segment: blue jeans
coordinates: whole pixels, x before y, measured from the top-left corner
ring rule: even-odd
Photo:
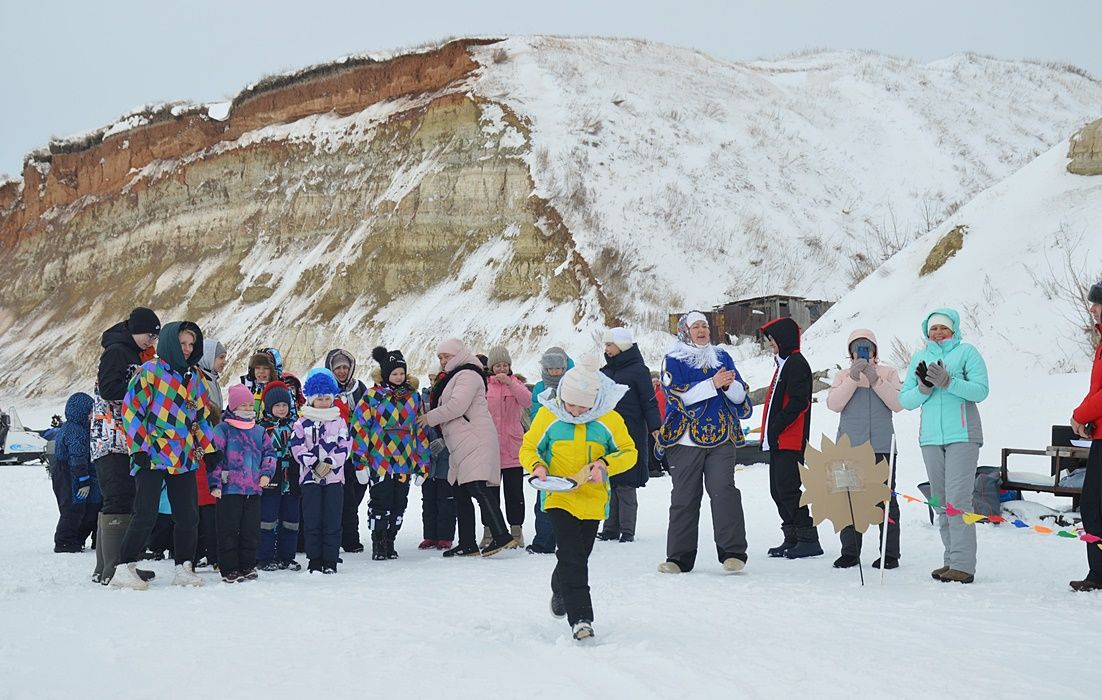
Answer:
[[[301,508],[301,496],[289,494],[281,494],[278,489],[267,489],[262,493],[261,504],[260,544],[258,558],[261,563],[276,561],[294,561],[300,523]]]

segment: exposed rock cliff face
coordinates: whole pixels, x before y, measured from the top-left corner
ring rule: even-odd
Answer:
[[[1071,138],[1068,154],[1070,161],[1066,167],[1069,172],[1080,175],[1102,175],[1102,117],[1083,127],[1076,135]]]
[[[475,67],[461,41],[428,54],[401,57],[390,63],[345,66],[246,91],[224,124],[199,113],[166,116],[157,121],[27,163],[22,193],[14,182],[4,188],[2,226],[7,275],[0,314],[0,334],[27,339],[26,352],[51,354],[58,364],[32,385],[35,392],[69,385],[73,373],[88,377],[97,355],[92,339],[136,302],[151,305],[164,317],[198,318],[211,335],[224,337],[238,356],[270,341],[285,350],[289,368],[314,362],[336,343],[364,351],[429,303],[485,335],[504,331],[537,344],[547,329],[518,315],[507,327],[479,327],[476,318],[486,303],[542,304],[569,310],[567,323],[604,321],[599,288],[554,209],[537,197],[523,155],[527,147],[526,127],[502,107],[467,93],[464,80]],[[9,352],[0,373],[0,383],[27,384],[24,363],[9,362],[24,353]],[[431,357],[435,334],[421,327],[422,342],[406,347],[418,360]]]
[[[866,245],[852,238],[843,216],[871,217],[884,201],[914,204],[929,195],[911,181],[928,175],[942,204],[974,194],[1028,160],[1033,141],[1055,143],[1102,95],[1099,85],[1029,65],[1019,72],[1001,66],[986,111],[1029,91],[1017,87],[1042,80],[1061,96],[1058,107],[1045,95],[1033,107],[1017,98],[1006,121],[1026,125],[1004,139],[1005,125],[977,111],[968,142],[946,139],[928,173],[884,166],[874,177],[853,148],[870,141],[893,153],[912,139],[874,109],[839,126],[834,105],[869,100],[862,78],[897,69],[909,75],[924,69],[866,55],[768,64],[723,64],[691,52],[635,42],[535,38],[502,42],[468,39],[389,59],[355,58],[267,79],[244,90],[226,111],[181,104],[147,107],[85,136],[58,142],[28,156],[21,181],[0,183],[0,251],[4,280],[0,301],[0,390],[32,396],[90,387],[101,331],[139,303],[155,308],[164,320],[191,317],[230,348],[232,375],[252,348],[273,343],[284,351],[290,368],[302,371],[335,345],[349,347],[367,364],[371,345],[402,347],[418,374],[430,368],[437,340],[461,334],[479,347],[506,340],[520,365],[549,344],[564,344],[574,353],[593,349],[592,332],[621,320],[633,326],[650,354],[661,348],[666,313],[682,303],[721,302],[724,290],[774,285],[788,258],[826,268]],[[965,60],[945,78],[971,98],[991,76]],[[936,81],[915,91],[896,112],[931,103],[924,92],[945,93]],[[1059,123],[1040,137],[1030,120],[1055,108]],[[867,205],[846,198],[874,180]],[[819,232],[832,220],[842,221],[834,241]],[[816,275],[840,290],[837,272]],[[744,119],[754,105],[774,112]],[[814,109],[799,107],[809,89]]]

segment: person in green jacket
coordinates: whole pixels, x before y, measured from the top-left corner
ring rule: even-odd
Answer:
[[[961,341],[959,314],[954,310],[943,308],[932,311],[921,324],[927,345],[913,355],[899,397],[901,405],[908,410],[921,409],[920,446],[930,482],[931,494],[941,508],[938,524],[944,547],[943,566],[930,573],[934,579],[945,582],[972,583],[976,568],[976,533],[974,527],[964,522],[961,515],[947,516],[945,506],[950,505],[960,511],[970,511],[980,447],[983,442],[982,427],[977,406],[989,393],[987,367],[976,347]]]

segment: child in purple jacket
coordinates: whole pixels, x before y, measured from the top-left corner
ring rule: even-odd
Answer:
[[[328,373],[316,373],[306,379],[303,389],[307,402],[294,426],[290,444],[292,454],[300,466],[300,480],[302,496],[302,524],[310,573],[336,573],[341,534],[341,523],[345,478],[344,467],[350,451],[350,441],[348,427],[334,401],[339,390],[335,380]]]
[[[227,583],[242,582],[256,579],[257,550],[260,534],[261,493],[274,474],[276,461],[271,439],[263,427],[255,422],[254,396],[244,385],[234,385],[229,391],[227,411],[223,415],[223,421],[213,429],[212,442],[223,458],[207,475],[211,493],[217,500],[218,559],[223,581]]]

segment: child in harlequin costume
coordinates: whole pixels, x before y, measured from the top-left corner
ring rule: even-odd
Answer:
[[[607,518],[609,499],[609,477],[627,471],[635,465],[638,454],[624,421],[613,408],[629,389],[597,371],[597,364],[583,362],[563,375],[555,395],[548,389],[538,396],[542,406],[525,435],[519,453],[522,466],[540,480],[548,476],[585,477],[573,491],[543,493],[542,507],[552,521],[557,544],[557,564],[551,578],[551,612],[557,618],[567,617],[575,639],[592,638],[594,616],[588,577],[588,562],[600,522]]]
[[[725,571],[733,574],[741,571],[747,560],[746,528],[740,491],[734,481],[735,449],[745,443],[740,421],[750,417],[753,409],[744,382],[727,352],[711,343],[708,320],[702,313],[693,311],[679,319],[677,341],[663,360],[661,382],[667,397],[666,414],[656,442],[669,462],[672,486],[665,562],[659,565],[659,571],[672,574],[687,573],[695,567],[698,545],[699,510],[704,489],[709,495],[717,556]]]
[[[266,386],[262,395],[264,414],[260,421],[271,439],[276,461],[274,476],[263,491],[261,501],[260,543],[258,555],[260,571],[272,571],[282,569],[297,571],[302,567],[294,560],[301,522],[301,494],[299,482],[299,469],[290,452],[290,443],[294,422],[291,412],[291,406],[294,400],[288,387],[281,381],[273,381]]]
[[[337,573],[337,561],[340,544],[345,466],[350,450],[350,442],[347,424],[334,404],[338,389],[337,383],[327,371],[309,374],[304,384],[304,391],[307,401],[294,425],[291,440],[291,452],[300,467],[300,483],[302,495],[302,522],[310,573]]]
[[[371,354],[380,367],[381,382],[368,389],[357,405],[352,420],[353,452],[357,481],[370,484],[369,524],[372,534],[372,558],[376,560],[397,559],[394,542],[402,523],[407,504],[410,479],[424,480],[431,465],[427,434],[415,421],[423,411],[422,397],[410,383],[406,363],[400,351],[376,347]]]
[[[185,321],[164,325],[158,338],[157,359],[144,364],[131,381],[124,401],[123,416],[131,452],[131,471],[135,480],[134,514],[121,545],[118,568],[111,582],[111,586],[144,590],[149,584],[137,576],[135,563],[143,550],[156,520],[161,487],[166,484],[174,519],[173,551],[176,562],[176,576],[173,583],[180,585],[201,585],[201,581],[193,572],[192,562],[196,549],[198,511],[196,483],[193,473],[201,460],[206,460],[208,468],[219,459],[211,443],[211,428],[207,419],[206,396],[196,368],[203,352],[203,336],[197,324]]]
[[[223,582],[232,583],[257,579],[256,567],[261,515],[261,494],[274,475],[276,464],[272,441],[266,430],[255,422],[252,394],[243,385],[235,385],[229,389],[227,409],[222,422],[214,429],[212,441],[223,457],[209,473],[208,482],[212,495],[219,500],[217,507],[218,555]]]

